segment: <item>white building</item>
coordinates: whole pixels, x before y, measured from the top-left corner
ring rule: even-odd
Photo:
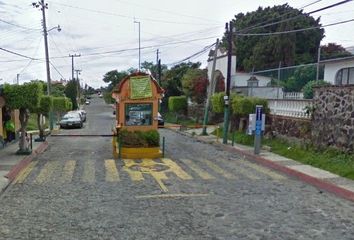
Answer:
[[[351,57],[346,57],[340,58],[321,61],[321,65],[322,64],[325,66],[324,71],[324,81],[329,82],[334,85],[343,85],[354,84],[354,56],[349,56]]]

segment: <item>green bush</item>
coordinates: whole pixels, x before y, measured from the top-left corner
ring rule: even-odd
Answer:
[[[269,113],[268,103],[266,99],[262,99],[253,97],[247,97],[237,96],[232,99],[231,104],[233,114],[237,116],[245,117],[249,115],[250,114],[255,112],[256,105],[262,105],[264,113]]]
[[[177,113],[182,113],[187,111],[187,105],[188,107],[187,101],[187,97],[185,96],[170,96],[168,100],[168,105],[169,111]]]
[[[331,85],[330,83],[323,81],[324,80],[318,81],[314,80],[309,82],[304,86],[302,90],[304,95],[304,98],[307,99],[312,99],[313,97],[313,87],[320,86],[327,86]]]
[[[122,146],[127,147],[157,147],[159,146],[160,138],[159,134],[157,130],[152,130],[144,132],[145,131],[135,131],[133,132],[125,130],[120,131],[120,135],[122,142]]]
[[[66,105],[65,103],[66,107],[66,111],[69,111],[74,110],[73,107],[73,102],[68,98],[65,99]]]
[[[45,96],[41,96],[39,105],[38,109],[35,110],[36,113],[45,115],[46,117],[51,110],[53,105],[53,100],[52,96],[44,95]]]
[[[215,113],[223,113],[224,111],[224,99],[225,93],[221,92],[213,95],[211,99],[212,111]]]
[[[67,101],[65,97],[53,97],[53,111],[58,113],[62,113],[67,111]]]

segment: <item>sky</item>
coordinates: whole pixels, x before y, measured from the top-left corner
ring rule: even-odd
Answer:
[[[48,34],[49,53],[51,64],[51,80],[58,80],[62,78],[71,79],[71,59],[68,54],[82,54],[75,59],[75,69],[81,70],[79,77],[83,83],[96,88],[106,84],[101,80],[106,72],[116,69],[120,71],[133,67],[138,68],[139,24],[134,22],[140,22],[141,49],[141,62],[148,61],[156,62],[156,52],[159,48],[162,63],[170,66],[214,43],[216,39],[222,37],[226,22],[230,21],[237,14],[256,10],[260,6],[265,7],[288,3],[291,7],[300,8],[316,0],[294,0],[290,1],[276,0],[252,0],[248,1],[234,0],[180,0],[176,1],[164,0],[106,0],[102,1],[92,0],[48,0],[47,20]],[[24,0],[0,0],[0,47],[35,59],[28,59],[0,50],[0,84],[5,82],[14,83],[19,73],[19,82],[23,83],[35,79],[46,80],[45,58],[41,10],[32,7],[32,1]],[[325,37],[321,43],[335,42],[346,47],[354,46],[354,22],[325,28]],[[323,25],[354,18],[354,1],[343,5],[314,14],[315,18],[320,17]],[[307,12],[335,3],[341,0],[321,0],[303,10]],[[191,59],[191,61],[200,61],[205,67],[208,56],[208,52]],[[55,27],[59,24],[62,29],[59,33]]]

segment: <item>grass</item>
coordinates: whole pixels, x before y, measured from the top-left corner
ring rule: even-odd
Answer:
[[[311,146],[299,146],[298,144],[286,142],[286,141],[278,139],[268,139],[262,138],[262,144],[266,145],[271,147],[271,151],[279,155],[292,159],[296,161],[316,167],[350,179],[354,180],[354,155],[342,152],[338,150],[331,148],[324,150],[318,150]],[[253,146],[254,136],[247,135],[243,132],[235,132],[235,142],[242,145]],[[228,137],[231,141],[233,135],[230,133]],[[220,136],[222,136],[222,129],[220,129]],[[215,136],[216,132],[213,133]]]
[[[37,118],[37,114],[33,113],[31,113],[30,116],[27,127],[26,131],[38,130]],[[45,128],[45,129],[48,128],[48,119],[46,119]]]
[[[176,115],[174,113],[166,112],[168,113],[164,113],[163,116],[165,123],[179,124],[182,125],[186,126],[195,125],[196,123],[196,121],[195,120],[179,118],[177,122]]]

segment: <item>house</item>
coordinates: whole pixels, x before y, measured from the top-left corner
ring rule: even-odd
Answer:
[[[347,85],[354,84],[354,56],[348,56],[350,57],[346,57],[338,58],[334,59],[324,60],[320,62],[324,67],[324,81],[329,82],[334,85]]]
[[[233,54],[231,61],[232,66],[231,69],[231,87],[232,91],[248,96],[252,96],[270,99],[275,98],[283,98],[283,89],[279,87],[268,87],[271,81],[271,77],[268,77],[245,72],[240,72],[236,70],[236,62],[237,58]],[[215,71],[223,76],[224,82],[226,80],[227,72],[227,52],[224,48],[217,49],[217,58],[215,66]],[[208,78],[211,79],[211,75],[213,66],[214,50],[209,51],[208,66]],[[227,83],[225,82],[225,87]]]

